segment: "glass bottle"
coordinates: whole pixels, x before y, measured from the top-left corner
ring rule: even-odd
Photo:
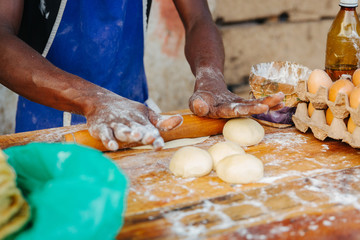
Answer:
[[[360,24],[356,9],[358,5],[358,0],[340,0],[340,9],[329,30],[327,37],[326,51],[325,70],[334,82],[337,80],[344,74],[352,75],[355,70],[360,67]]]

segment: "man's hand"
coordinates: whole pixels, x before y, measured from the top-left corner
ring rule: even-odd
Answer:
[[[268,112],[270,110],[279,110],[284,106],[283,101],[284,97],[284,93],[278,93],[271,96],[260,99],[246,100],[232,93],[227,89],[221,72],[213,70],[212,68],[200,68],[197,72],[195,90],[189,101],[189,106],[193,113],[199,116],[205,116],[213,118],[232,118],[246,116]]]
[[[164,146],[164,142],[159,133],[159,130],[164,131],[170,130],[182,124],[183,119],[180,115],[168,116],[163,116],[156,113],[144,105],[140,103],[133,101],[127,99],[110,92],[107,92],[102,95],[101,99],[97,106],[87,114],[86,114],[89,131],[92,136],[101,140],[106,148],[113,151],[117,150],[119,146],[116,140],[124,142],[141,142],[144,144],[152,144],[155,150],[159,150]]]

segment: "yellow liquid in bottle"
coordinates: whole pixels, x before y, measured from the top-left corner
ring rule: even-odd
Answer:
[[[346,74],[352,75],[355,70],[360,67],[360,24],[355,8],[342,7],[335,19],[329,31],[327,38],[327,40],[325,70],[329,75],[334,82],[339,79],[341,75]]]

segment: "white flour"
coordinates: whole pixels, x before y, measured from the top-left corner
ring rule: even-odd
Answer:
[[[195,209],[179,212],[175,211],[164,214],[164,216],[172,225],[172,231],[177,235],[187,239],[199,239],[205,232],[210,235],[223,229],[238,228],[237,234],[243,238],[248,239],[264,239],[273,238],[278,235],[286,232],[293,236],[304,236],[305,232],[301,229],[296,229],[291,225],[281,225],[281,221],[298,212],[305,212],[302,216],[307,217],[306,212],[312,209],[313,212],[321,211],[321,206],[331,204],[334,206],[347,206],[351,205],[360,210],[360,192],[351,191],[351,187],[342,187],[332,185],[324,175],[316,178],[309,178],[310,181],[303,181],[296,184],[294,188],[286,188],[284,184],[261,189],[259,193],[254,195],[255,190],[243,191],[244,199],[240,201],[236,201],[230,204],[213,203],[215,201],[206,200]],[[233,219],[225,212],[230,208],[235,206],[251,206],[261,211],[261,215],[240,219]],[[277,199],[277,195],[267,193],[268,190],[273,189],[279,188],[282,189],[282,196],[285,196],[292,200],[294,206],[290,206],[284,211],[279,211],[273,210],[271,206],[267,205],[273,199]],[[308,231],[315,231],[319,229],[320,225],[327,227],[331,227],[336,219],[335,215],[326,217],[321,215],[308,222]],[[268,230],[266,235],[259,233],[250,232],[247,228],[256,223],[266,223],[266,221],[279,222],[279,224],[275,224],[274,227]],[[306,199],[300,194],[305,190],[312,191],[326,195],[329,199]],[[350,176],[355,181],[360,182],[360,170],[356,170],[354,174]],[[344,178],[349,178],[340,173],[334,173],[336,181],[344,181]],[[202,217],[204,218],[204,224],[199,223]],[[207,218],[215,222],[208,224]],[[191,221],[195,218],[195,222]],[[344,223],[347,220],[343,219]]]
[[[277,149],[279,150],[286,149],[296,150],[296,149],[299,145],[304,144],[308,141],[306,139],[304,136],[297,133],[283,133],[279,132],[281,133],[266,134],[262,143],[267,144],[273,144],[277,145]]]
[[[256,75],[277,83],[286,83],[291,85],[296,86],[299,80],[300,79],[304,80],[308,78],[311,72],[309,68],[300,65],[287,62],[281,67],[275,62],[268,63],[262,63],[251,67],[251,71]]]

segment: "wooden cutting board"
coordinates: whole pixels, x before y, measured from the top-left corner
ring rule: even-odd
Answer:
[[[360,232],[360,218],[358,210],[360,203],[360,151],[338,141],[328,140],[323,142],[315,139],[311,133],[303,134],[292,128],[282,130],[265,127],[266,133],[265,139],[257,146],[246,148],[247,153],[253,154],[262,160],[265,166],[265,177],[256,183],[240,185],[231,185],[220,180],[214,171],[206,177],[185,179],[173,176],[168,169],[170,159],[176,148],[158,152],[122,151],[108,154],[128,176],[131,182],[125,224],[117,239],[200,239],[204,237],[211,239],[350,239],[358,239],[356,234]],[[218,141],[225,141],[219,134],[196,146],[207,149]]]

